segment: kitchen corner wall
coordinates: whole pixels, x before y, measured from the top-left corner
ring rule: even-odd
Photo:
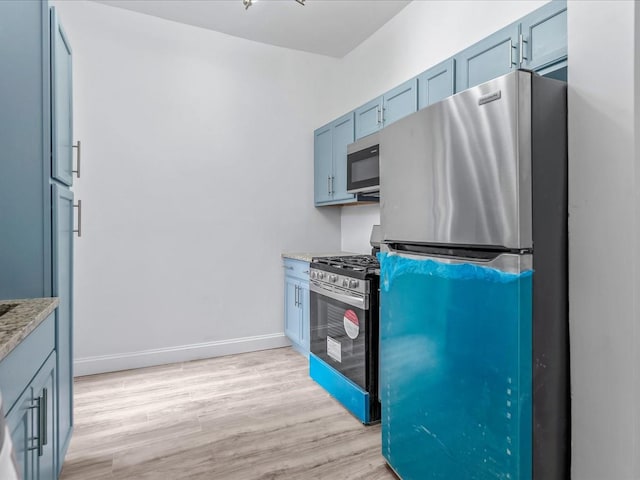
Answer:
[[[545,1],[441,1],[431,0],[427,1],[413,1],[363,43],[343,58],[334,74],[333,80],[334,84],[330,115],[316,126],[323,124],[357,107],[442,61],[548,2]],[[370,250],[369,241],[371,225],[379,221],[379,207],[342,206],[342,249],[349,251],[365,252]]]
[[[322,101],[329,96],[321,80],[326,71],[336,67],[337,59],[274,47],[91,2],[63,1],[55,2],[74,51],[75,138],[82,140],[82,176],[73,188],[83,203],[83,236],[76,241],[75,270],[75,375],[143,366],[284,345],[281,251],[301,250],[340,250],[340,210],[313,208],[313,130],[329,116]]]
[[[640,168],[637,146],[640,123],[640,91],[638,72],[640,67],[638,3],[626,1],[570,1],[568,5],[569,203],[569,246],[572,421],[572,478],[579,480],[639,480],[640,476]]]

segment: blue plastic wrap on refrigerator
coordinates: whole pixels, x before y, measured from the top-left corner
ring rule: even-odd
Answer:
[[[532,475],[532,364],[532,272],[508,273],[471,263],[447,263],[426,259],[417,259],[384,253],[379,255],[381,265],[380,372],[382,411],[382,451],[390,465],[403,480],[451,479],[462,480],[530,480]]]

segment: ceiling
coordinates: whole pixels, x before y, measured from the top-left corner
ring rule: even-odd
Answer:
[[[405,7],[412,0],[306,0],[304,7],[293,0],[254,0],[254,4],[245,10],[242,0],[93,0],[100,3],[212,30],[255,41],[339,58],[346,55]]]

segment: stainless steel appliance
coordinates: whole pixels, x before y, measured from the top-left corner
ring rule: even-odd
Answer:
[[[310,270],[310,375],[366,425],[380,420],[380,406],[378,400],[378,323],[379,319],[378,300],[378,262],[375,256],[368,255],[314,258]]]
[[[379,189],[380,176],[379,171],[379,141],[378,133],[374,133],[360,139],[354,143],[347,146],[347,193],[366,193],[377,192]]]
[[[569,478],[570,427],[567,274],[567,183],[566,84],[519,70],[443,100],[385,128],[380,134],[381,222],[383,229],[383,253],[381,257],[381,359],[383,455],[401,478],[557,480]]]

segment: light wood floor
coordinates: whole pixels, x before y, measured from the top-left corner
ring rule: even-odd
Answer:
[[[396,478],[385,465],[380,449],[380,425],[364,427],[309,377],[307,360],[290,348],[277,349],[205,360],[77,378],[75,382],[75,430],[62,473],[62,480],[123,479],[209,479],[236,480],[270,479],[392,480]]]

